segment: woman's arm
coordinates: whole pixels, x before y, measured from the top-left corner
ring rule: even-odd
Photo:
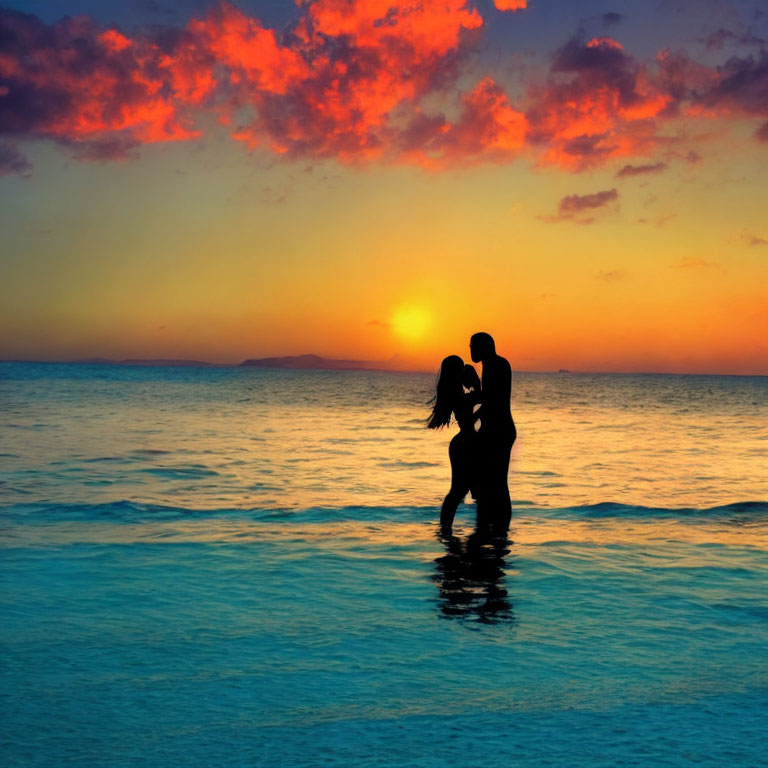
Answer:
[[[471,403],[477,403],[482,402],[482,398],[481,381],[474,367],[470,364],[465,364],[464,369],[464,374],[462,383],[465,388],[471,390],[466,396]]]

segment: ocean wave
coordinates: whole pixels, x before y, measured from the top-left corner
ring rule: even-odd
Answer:
[[[711,517],[739,515],[752,515],[759,516],[768,514],[768,501],[745,501],[705,508],[683,507],[661,507],[638,505],[632,505],[608,501],[588,505],[542,510],[547,516],[580,517],[588,518],[631,517],[657,517],[661,516],[684,517],[694,517],[698,516]]]
[[[315,507],[300,509],[272,508],[229,508],[203,509],[143,503],[123,500],[108,503],[90,504],[42,502],[0,505],[0,521],[34,525],[61,522],[93,521],[136,524],[147,521],[158,521],[233,517],[260,522],[290,522],[316,523],[347,520],[384,522],[389,521],[432,522],[439,518],[439,506],[371,506]],[[513,502],[513,517],[538,517],[548,519],[591,519],[622,518],[641,519],[646,518],[748,520],[755,521],[768,516],[768,501],[746,501],[706,508],[665,508],[607,502],[563,508],[544,508],[535,506],[530,502]]]

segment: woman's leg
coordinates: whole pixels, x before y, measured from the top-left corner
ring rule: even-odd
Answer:
[[[468,456],[461,435],[457,435],[452,440],[449,446],[449,455],[452,473],[451,487],[442,504],[440,520],[441,528],[446,532],[451,530],[457,507],[464,499],[469,490],[469,479]]]

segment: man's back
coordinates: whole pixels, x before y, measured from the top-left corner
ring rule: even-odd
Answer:
[[[510,409],[511,389],[511,368],[509,363],[505,358],[498,355],[494,355],[483,361],[482,384],[482,407],[480,431],[485,433],[492,432],[506,432],[514,428]]]

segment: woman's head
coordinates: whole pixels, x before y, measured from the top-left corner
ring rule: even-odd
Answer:
[[[455,397],[463,391],[464,369],[464,362],[458,355],[451,355],[443,359],[441,364],[437,382],[433,408],[427,423],[428,428],[437,429],[449,425],[455,401]]]
[[[440,367],[437,385],[438,389],[442,385],[448,385],[460,383],[464,374],[464,361],[457,355],[451,355],[443,359]]]

